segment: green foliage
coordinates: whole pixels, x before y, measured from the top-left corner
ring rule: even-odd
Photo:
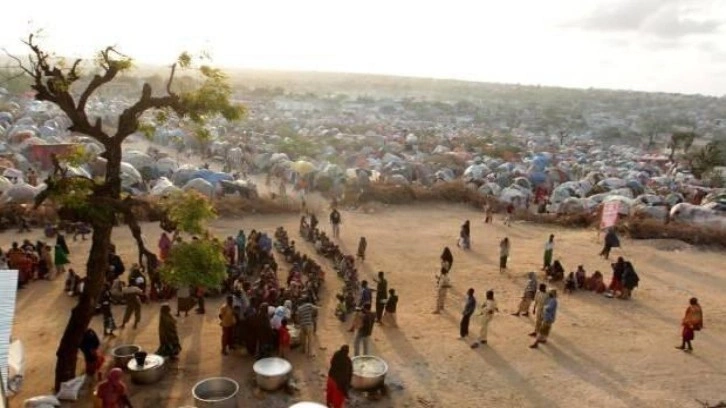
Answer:
[[[81,145],[74,146],[66,152],[58,156],[59,161],[73,167],[78,167],[82,165],[87,164],[92,158],[90,153],[86,151],[85,147]]]
[[[673,158],[677,149],[683,149],[684,154],[688,152],[694,141],[697,136],[694,132],[690,131],[676,131],[671,134],[670,140],[667,146],[671,151],[670,155],[671,161]]]
[[[200,86],[196,89],[191,91],[185,92],[180,95],[181,103],[188,116],[194,123],[201,124],[210,116],[218,114],[230,121],[240,120],[246,112],[243,106],[231,103],[232,90],[228,82],[226,75],[219,69],[204,65],[198,68],[203,80]],[[182,59],[180,56],[180,63]]]
[[[140,123],[138,126],[138,132],[140,132],[149,140],[153,139],[153,137],[156,131],[156,127],[152,124],[148,122],[143,122],[145,123]]]
[[[167,198],[167,201],[163,203],[163,207],[167,213],[169,220],[176,224],[177,228],[181,231],[191,234],[200,234],[204,231],[206,223],[216,218],[217,215],[213,205],[208,198],[193,190],[179,193]]]
[[[181,68],[188,68],[190,67],[192,62],[192,58],[190,54],[186,52],[183,52],[178,58],[178,63]]]
[[[701,178],[706,174],[711,173],[714,168],[724,164],[721,149],[718,143],[714,142],[707,143],[707,145],[690,155],[689,160],[691,164],[691,169],[694,176]]]
[[[296,136],[294,137],[286,137],[278,146],[278,151],[286,154],[293,160],[306,156],[311,157],[319,152],[319,146],[310,139]]]
[[[176,243],[172,246],[168,258],[160,269],[161,276],[164,281],[177,287],[186,286],[199,286],[207,288],[219,287],[226,277],[226,262],[221,245],[217,242],[204,238],[187,242]]]

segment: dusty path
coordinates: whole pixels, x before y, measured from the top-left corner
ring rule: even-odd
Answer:
[[[556,233],[555,258],[560,258],[568,271],[583,263],[589,274],[598,269],[610,278],[609,264],[596,256],[600,248],[593,231],[551,229],[529,224],[515,224],[511,229],[498,224],[484,226],[482,215],[464,207],[441,206],[386,207],[374,214],[343,212],[342,246],[352,253],[361,234],[368,238],[368,260],[362,267],[362,277],[372,279],[378,270],[386,271],[390,285],[400,293],[399,329],[376,326],[373,335],[373,351],[389,362],[391,395],[375,403],[355,397],[355,406],[396,407],[673,407],[697,407],[694,398],[713,401],[725,399],[726,363],[722,353],[726,346],[726,307],[721,300],[726,278],[722,271],[726,255],[682,246],[680,251],[663,251],[664,243],[624,241],[623,252],[632,259],[642,279],[632,301],[620,301],[585,292],[560,297],[560,310],[549,344],[533,351],[528,348],[532,319],[510,316],[521,294],[527,271],[539,268],[544,241],[550,232]],[[200,379],[221,374],[236,378],[243,384],[244,407],[287,407],[292,400],[309,398],[322,401],[327,362],[334,349],[353,338],[333,316],[333,294],[341,285],[326,263],[327,279],[317,341],[317,357],[311,362],[298,353],[293,353],[294,374],[302,390],[294,399],[280,393],[262,400],[251,396],[251,359],[243,354],[223,358],[219,353],[219,330],[215,310],[221,299],[210,300],[208,315],[183,317],[178,321],[183,350],[181,359],[158,387],[131,386],[132,398],[138,407],[178,407],[190,403],[190,387]],[[21,398],[48,392],[51,383],[56,345],[73,301],[62,293],[62,280],[53,282],[37,282],[20,292],[14,336],[23,340],[29,352],[25,386]],[[458,322],[466,288],[474,287],[480,300],[487,289],[494,288],[501,312],[490,326],[489,346],[471,351],[468,342],[458,341]],[[253,216],[215,221],[213,231],[222,237],[253,228],[270,232],[282,224],[297,238],[297,216]],[[705,312],[705,330],[696,334],[695,353],[688,355],[672,348],[679,342],[679,322],[690,295],[699,297]],[[435,274],[441,249],[447,244],[454,251],[453,286],[444,314],[432,315]],[[127,330],[107,345],[137,343],[152,351],[157,347],[158,305],[145,305],[139,330]],[[506,233],[512,241],[511,270],[503,275],[498,272],[498,242]],[[454,246],[460,223],[472,219],[473,251],[463,252]],[[123,228],[115,231],[115,242],[129,265],[136,255],[129,232]],[[88,242],[69,242],[73,266],[83,270]],[[143,225],[149,243],[158,240],[158,226]],[[5,232],[0,238],[3,249],[19,236]],[[479,321],[472,320],[472,333],[478,333]],[[314,252],[308,243],[300,243],[304,252]],[[101,329],[100,316],[92,322],[97,331]],[[116,307],[113,312],[119,320],[124,309]]]

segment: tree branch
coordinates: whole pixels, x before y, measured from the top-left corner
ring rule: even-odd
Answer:
[[[90,96],[101,86],[110,82],[115,78],[119,71],[119,67],[111,62],[109,55],[110,51],[115,51],[112,47],[108,47],[100,53],[101,55],[102,61],[100,65],[104,68],[104,75],[95,75],[87,87],[81,95],[79,100],[77,110],[81,113],[85,115],[85,107]]]
[[[176,64],[172,64],[168,81],[167,82],[166,88],[168,95],[174,95],[174,94],[171,89],[174,78],[176,68],[177,64],[175,63]]]
[[[70,71],[67,75],[50,61],[50,55],[41,49],[39,45],[35,43],[32,33],[27,41],[23,41],[31,50],[29,61],[30,68],[24,66],[18,58],[14,58],[25,72],[32,78],[31,88],[36,91],[36,99],[54,103],[68,116],[72,124],[69,130],[91,136],[103,143],[107,142],[109,137],[103,130],[99,121],[94,125],[90,124],[84,109],[80,109],[80,104],[77,106],[70,92],[70,86],[80,78],[77,71],[81,61],[80,59],[75,61]],[[91,93],[86,96],[86,100],[95,89],[91,89]]]

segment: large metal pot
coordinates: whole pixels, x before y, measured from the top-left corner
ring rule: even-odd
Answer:
[[[166,368],[164,359],[161,355],[151,354],[146,356],[143,365],[139,365],[138,362],[134,359],[128,362],[127,367],[133,382],[139,384],[153,384],[161,380],[164,374]]]
[[[201,408],[237,408],[237,395],[239,391],[239,384],[235,381],[226,377],[216,377],[203,380],[197,383],[193,388],[192,392],[196,407]]]
[[[293,346],[297,346],[301,345],[300,336],[300,327],[296,325],[292,325],[287,327],[290,335],[290,345]]]
[[[112,354],[114,361],[114,366],[125,370],[127,367],[129,361],[133,360],[134,354],[137,352],[141,351],[141,347],[136,345],[122,345],[113,349],[111,354]]]
[[[253,369],[256,375],[256,380],[258,387],[266,391],[274,391],[280,389],[287,381],[292,370],[292,365],[286,360],[281,358],[273,357],[259,360],[253,365]]]
[[[292,405],[288,408],[327,408],[326,405],[314,402],[309,402],[305,401],[303,402],[299,402]]]
[[[367,355],[357,356],[352,358],[353,370],[353,374],[351,384],[352,388],[363,391],[376,389],[382,387],[388,370],[388,366],[386,362],[379,357]]]

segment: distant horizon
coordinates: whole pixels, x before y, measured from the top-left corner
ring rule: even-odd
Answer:
[[[218,65],[212,60],[209,64],[223,70],[234,80],[234,74],[245,72],[251,73],[296,74],[335,75],[370,76],[395,79],[444,81],[457,82],[467,84],[494,85],[501,86],[559,89],[578,91],[601,91],[652,94],[677,95],[691,97],[726,98],[726,93],[722,94],[690,93],[637,89],[615,88],[567,86],[552,84],[515,82],[497,82],[482,80],[447,77],[424,76],[389,73],[345,71],[309,70],[244,66],[230,66]],[[161,75],[171,64],[161,64],[135,61],[135,66],[124,75],[135,76],[144,71],[152,71]],[[4,65],[11,61],[6,55],[0,55],[0,63]],[[92,58],[83,58],[84,62],[92,62]],[[177,72],[177,76],[184,74]]]
[[[216,65],[231,69],[289,72],[349,73],[476,82],[581,89],[604,89],[722,97],[726,94],[726,0],[552,0],[548,2],[519,0],[493,4],[463,0],[434,0],[424,3],[411,0],[383,1],[283,0],[249,3],[236,10],[220,0],[208,0],[203,7],[178,7],[170,10],[168,4],[129,0],[123,6],[105,14],[96,1],[80,0],[70,9],[62,2],[39,0],[33,3],[20,3],[7,8],[0,31],[0,47],[15,53],[24,52],[19,39],[42,28],[42,45],[60,55],[87,57],[108,45],[115,45],[142,64],[161,65],[172,62],[181,51],[210,53]],[[94,11],[92,19],[78,10]]]

